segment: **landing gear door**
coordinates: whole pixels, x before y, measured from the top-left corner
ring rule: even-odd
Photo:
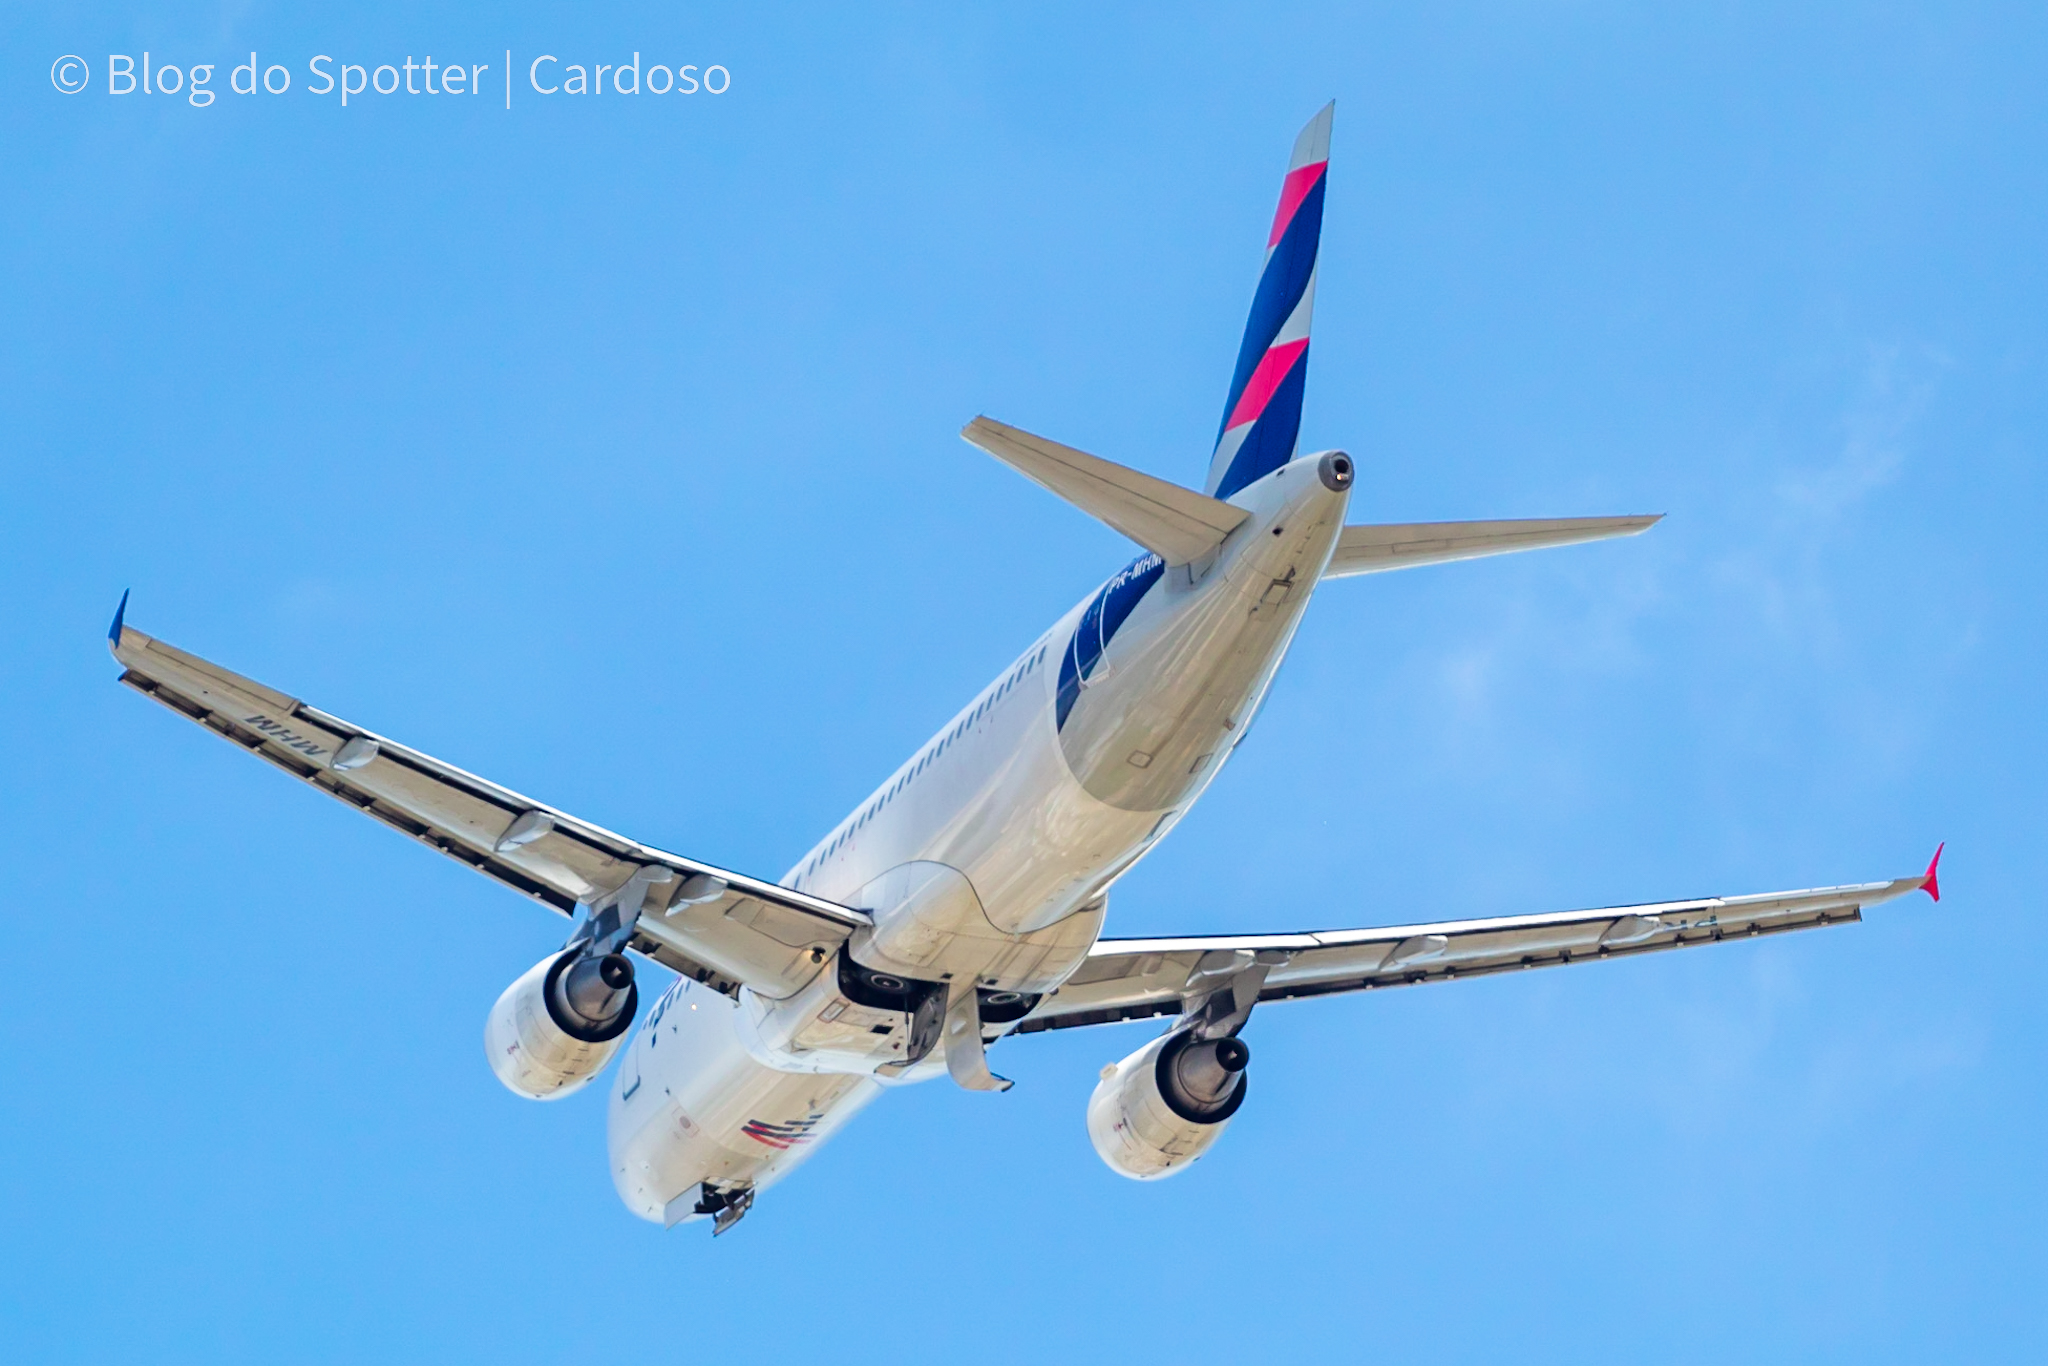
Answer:
[[[644,1048],[647,1031],[638,1032],[627,1050],[621,1064],[618,1086],[621,1101],[631,1101],[641,1087],[641,1055]]]
[[[652,1045],[663,1017],[677,994],[676,987],[672,985],[648,1014],[642,1025],[635,1033],[621,1059],[618,1084],[620,1101],[625,1102],[633,1101],[641,1086],[644,1054]]]

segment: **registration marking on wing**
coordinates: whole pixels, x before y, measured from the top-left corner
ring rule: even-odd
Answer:
[[[270,740],[311,757],[318,757],[328,752],[326,747],[278,722],[259,713],[244,717],[242,723],[256,730]]]

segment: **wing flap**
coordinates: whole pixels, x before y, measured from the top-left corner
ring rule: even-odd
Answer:
[[[1638,534],[1662,518],[1654,515],[1345,526],[1323,577],[1338,578]]]
[[[1928,875],[1812,890],[1528,915],[1309,933],[1101,940],[1082,969],[1015,1028],[1020,1033],[1180,1013],[1203,959],[1228,954],[1271,961],[1258,999],[1263,1002],[1439,981],[1715,943],[1735,939],[1856,922],[1864,908],[1924,888]]]
[[[679,875],[643,917],[633,947],[674,969],[730,992],[743,983],[770,997],[783,997],[800,988],[866,917],[856,910],[631,840],[502,787],[121,625],[109,643],[125,670],[121,681],[313,786],[562,914],[623,885],[642,866],[663,865]],[[699,874],[717,893],[689,903],[678,899],[685,882]]]

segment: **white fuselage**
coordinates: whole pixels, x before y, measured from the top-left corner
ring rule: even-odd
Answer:
[[[1247,731],[1342,528],[1348,491],[1325,488],[1312,455],[1285,465],[1227,500],[1251,514],[1209,558],[1168,568],[1145,556],[1066,615],[781,879],[785,885],[866,910],[875,922],[847,945],[859,968],[911,982],[976,982],[990,1020],[1058,988],[1079,966],[1101,931],[1107,890],[1185,813]],[[702,1185],[761,1188],[777,1180],[886,1086],[944,1074],[943,1045],[906,1067],[907,1017],[848,998],[841,971],[827,963],[807,986],[779,1001],[742,989],[738,1000],[681,978],[649,1009],[623,1057],[608,1114],[613,1180],[628,1207],[644,1218],[676,1222]]]

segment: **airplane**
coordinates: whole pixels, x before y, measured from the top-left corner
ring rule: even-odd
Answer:
[[[1334,104],[1308,122],[1294,144],[1202,493],[980,416],[962,437],[1135,542],[1143,552],[1062,616],[777,881],[767,881],[618,835],[129,628],[125,593],[108,636],[124,683],[322,791],[574,921],[567,940],[506,989],[486,1016],[485,1051],[497,1078],[521,1097],[554,1101],[584,1088],[622,1053],[607,1112],[608,1154],[616,1191],[631,1213],[666,1226],[710,1218],[716,1236],[883,1091],[944,1076],[973,1091],[1004,1091],[987,1051],[1009,1036],[1157,1017],[1165,1031],[1102,1073],[1085,1111],[1092,1145],[1114,1173],[1144,1181],[1181,1173],[1213,1146],[1247,1096],[1250,1049],[1240,1035],[1258,1005],[1621,957],[1858,921],[1864,908],[1921,889],[1938,900],[1939,849],[1922,875],[1820,889],[1369,928],[1157,938],[1103,937],[1110,889],[1185,817],[1247,735],[1315,591],[1330,580],[1642,533],[1658,515],[1347,526],[1356,465],[1343,451],[1297,452]],[[676,974],[641,1019],[638,957]]]

